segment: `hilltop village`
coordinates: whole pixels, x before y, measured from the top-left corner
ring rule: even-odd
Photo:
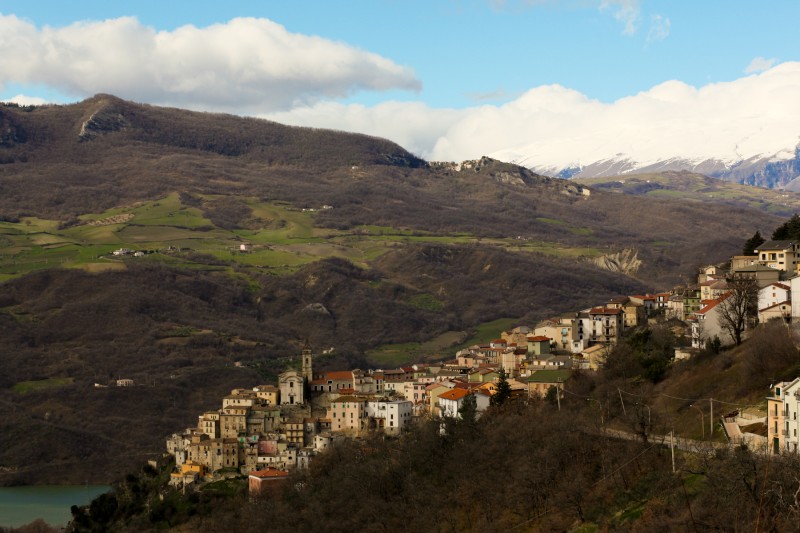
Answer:
[[[674,351],[674,359],[690,358],[701,349],[737,344],[760,321],[800,319],[800,241],[771,241],[761,244],[753,255],[735,256],[725,263],[701,268],[696,283],[661,293],[619,296],[592,307],[545,320],[533,327],[520,326],[504,332],[487,344],[474,345],[459,351],[453,359],[439,363],[417,363],[395,369],[315,371],[313,350],[306,344],[301,352],[301,368],[284,371],[276,383],[235,390],[223,398],[220,409],[200,414],[196,426],[167,438],[167,452],[174,457],[177,471],[172,474],[171,483],[180,488],[226,475],[249,475],[251,491],[258,491],[269,482],[285,478],[293,468],[307,468],[313,457],[342,439],[362,437],[374,431],[396,437],[420,417],[444,418],[458,417],[468,402],[479,415],[491,406],[493,396],[500,393],[512,398],[529,399],[548,396],[558,403],[574,371],[598,371],[624,334],[640,327],[663,321],[684,343]],[[749,433],[743,433],[735,415],[726,415],[722,423],[730,442],[752,442],[775,453],[799,447],[800,378],[788,383],[777,383],[770,392],[767,411],[748,418]]]

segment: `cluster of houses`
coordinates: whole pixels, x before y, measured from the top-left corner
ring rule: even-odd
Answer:
[[[800,295],[792,299],[792,293],[800,289],[800,242],[772,241],[763,244],[753,256],[734,256],[727,268],[712,265],[701,269],[696,285],[678,287],[669,292],[616,297],[596,306],[544,320],[532,328],[520,326],[504,332],[487,344],[474,345],[458,352],[454,360],[438,363],[416,364],[395,369],[313,372],[313,353],[307,345],[301,353],[302,369],[282,372],[276,385],[263,385],[248,389],[236,389],[223,399],[221,409],[200,414],[197,426],[167,439],[167,451],[175,457],[177,472],[172,474],[172,483],[180,487],[223,474],[249,474],[252,490],[285,477],[292,468],[306,468],[313,457],[341,439],[360,437],[375,431],[397,436],[418,417],[458,417],[466,400],[474,401],[479,414],[487,409],[501,379],[505,379],[512,397],[537,398],[552,393],[557,400],[574,370],[596,370],[604,364],[610,349],[626,331],[656,320],[678,319],[695,350],[716,337],[725,345],[733,342],[719,315],[720,307],[731,294],[727,280],[741,276],[757,281],[759,321],[800,317]],[[768,441],[774,450],[797,449],[799,441],[800,379],[776,385],[769,400]]]
[[[730,330],[725,327],[724,310],[727,299],[734,297],[728,280],[735,278],[752,279],[757,287],[757,297],[754,303],[758,315],[748,317],[748,323],[762,323],[775,319],[787,322],[800,317],[800,241],[773,240],[764,243],[757,248],[754,255],[732,257],[726,269],[711,265],[701,271],[697,285],[685,290],[690,297],[686,316],[682,318],[691,325],[692,348],[704,348],[708,341],[717,338],[722,345],[732,344],[734,339]]]

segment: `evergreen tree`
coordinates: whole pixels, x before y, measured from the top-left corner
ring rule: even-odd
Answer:
[[[474,425],[477,419],[477,402],[473,393],[468,393],[464,398],[458,412],[461,423],[466,426],[470,426]]]
[[[789,220],[777,228],[775,230],[772,235],[772,240],[800,240],[800,217],[796,212]]]
[[[495,393],[491,396],[490,402],[492,406],[501,406],[511,397],[511,389],[509,384],[508,384],[506,372],[502,369],[500,369],[499,376]]]
[[[743,249],[743,255],[748,256],[755,255],[755,251],[759,246],[765,242],[765,239],[761,236],[760,231],[756,231],[756,233],[749,239],[746,242]]]

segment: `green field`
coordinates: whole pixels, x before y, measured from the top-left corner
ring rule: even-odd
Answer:
[[[422,343],[409,343],[384,345],[366,353],[369,362],[379,367],[392,368],[414,361],[435,361],[453,357],[457,351],[476,344],[487,344],[492,340],[500,337],[501,333],[513,327],[519,319],[509,318],[503,318],[477,325],[472,336],[468,337],[465,332],[447,332],[429,341]]]
[[[548,242],[521,241],[514,239],[484,239],[468,234],[437,235],[409,228],[398,229],[380,226],[361,226],[345,231],[315,227],[316,212],[299,210],[283,202],[262,202],[252,198],[241,199],[251,210],[251,219],[262,227],[249,223],[249,229],[230,230],[216,227],[200,208],[182,204],[178,194],[174,193],[158,200],[79,216],[80,224],[64,228],[58,221],[24,217],[19,223],[0,222],[0,282],[37,270],[56,267],[80,268],[93,272],[124,268],[131,261],[153,261],[196,268],[208,268],[202,256],[210,256],[229,265],[237,264],[265,269],[280,274],[292,272],[303,265],[328,257],[339,257],[363,266],[391,250],[411,244],[464,244],[477,243],[496,246],[518,253],[538,253],[572,258],[600,256],[600,250],[589,247],[570,247]],[[148,251],[144,257],[116,256],[111,253],[120,248]],[[566,227],[573,233],[589,235],[590,229]],[[554,219],[540,219],[545,222],[558,225],[563,223]],[[420,301],[415,304],[426,307],[437,303]],[[249,251],[240,251],[241,244],[249,245]]]
[[[56,377],[47,379],[19,382],[12,387],[13,391],[21,394],[59,387],[71,384],[73,383],[74,379],[69,377]]]
[[[392,368],[411,362],[420,362],[424,360],[439,360],[454,353],[452,347],[466,336],[465,332],[450,331],[442,334],[431,340],[423,343],[409,343],[385,345],[370,351],[366,355],[369,362],[379,367]]]

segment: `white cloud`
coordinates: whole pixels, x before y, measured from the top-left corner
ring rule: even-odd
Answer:
[[[753,59],[745,69],[744,72],[748,74],[762,72],[771,68],[776,62],[776,58],[767,59],[763,57],[759,56]]]
[[[800,63],[792,62],[778,65],[760,74],[728,82],[711,84],[697,88],[676,80],[664,82],[644,92],[609,103],[593,100],[577,91],[557,85],[539,86],[503,106],[487,105],[458,110],[432,109],[422,104],[393,102],[370,107],[324,103],[267,117],[290,124],[329,127],[387,137],[431,160],[463,160],[488,155],[534,167],[559,169],[576,164],[586,164],[624,154],[641,163],[655,162],[678,156],[700,160],[713,156],[731,161],[763,154],[774,154],[794,147],[800,132]]]
[[[0,15],[0,83],[43,84],[72,95],[85,96],[100,92],[112,93],[129,99],[188,107],[246,112],[287,109],[295,105],[312,103],[320,99],[344,97],[360,90],[380,91],[394,89],[419,90],[421,85],[412,70],[383,57],[340,42],[289,32],[282,26],[267,19],[239,18],[202,28],[187,25],[171,31],[157,31],[130,17],[77,23],[61,28],[37,27],[12,15]]]
[[[264,118],[291,125],[317,127],[351,131],[388,138],[396,142],[413,153],[422,156],[430,155],[431,149],[450,127],[464,116],[464,110],[442,109],[435,109],[418,102],[386,102],[370,107],[359,104],[345,104],[330,102],[322,102],[312,106],[302,107],[288,111],[260,115]]]
[[[627,35],[631,35],[635,34],[638,28],[638,24],[640,19],[640,0],[601,0],[600,7],[601,10],[612,10],[615,19],[623,23],[624,27],[623,33]]]
[[[666,39],[670,32],[671,23],[670,19],[657,14],[651,16],[650,22],[650,26],[646,40],[649,43]]]
[[[50,102],[44,98],[33,96],[29,96],[21,94],[12,97],[5,101],[9,102],[24,106],[37,105],[42,105],[46,104]]]

